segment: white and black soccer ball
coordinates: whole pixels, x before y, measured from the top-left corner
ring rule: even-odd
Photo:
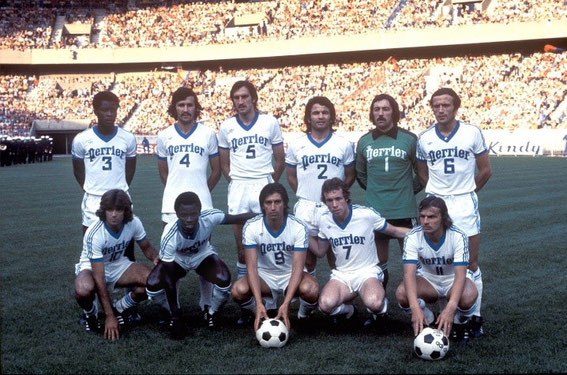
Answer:
[[[288,330],[284,323],[280,320],[272,319],[265,319],[262,323],[256,332],[256,337],[258,341],[262,347],[271,348],[279,348],[284,346],[288,340],[289,334]]]
[[[439,360],[445,357],[449,349],[449,341],[448,339],[441,330],[425,327],[414,340],[414,345],[413,345],[415,354],[420,358],[427,360]]]

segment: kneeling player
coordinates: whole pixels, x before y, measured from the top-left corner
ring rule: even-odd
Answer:
[[[405,239],[403,256],[404,270],[403,282],[399,285],[396,291],[396,298],[404,311],[411,312],[414,335],[418,335],[425,326],[435,322],[440,330],[449,335],[455,319],[455,329],[452,337],[460,341],[468,341],[468,332],[462,321],[471,316],[478,293],[470,274],[467,270],[469,255],[467,235],[453,224],[449,216],[447,207],[443,199],[434,196],[430,196],[422,200],[419,206],[419,219],[421,225],[411,230]],[[432,311],[427,308],[426,303],[432,303],[441,298],[447,298],[447,303],[435,321]]]
[[[329,210],[320,217],[319,224],[319,245],[316,250],[317,256],[322,257],[331,249],[335,257],[335,268],[331,272],[330,280],[324,287],[319,298],[319,307],[321,311],[341,320],[350,319],[354,313],[354,306],[349,303],[359,295],[375,321],[380,317],[385,317],[388,307],[388,303],[382,283],[383,279],[383,272],[378,265],[379,261],[374,240],[374,232],[378,231],[397,238],[403,238],[409,229],[390,225],[374,209],[358,205],[352,205],[350,201],[350,193],[345,182],[336,177],[323,183],[321,197]]]
[[[99,330],[100,324],[98,317],[98,306],[95,300],[97,295],[105,314],[104,337],[113,340],[118,339],[120,334],[119,325],[125,324],[129,315],[124,311],[131,308],[147,298],[145,290],[146,280],[150,272],[149,268],[141,264],[129,260],[125,255],[125,251],[133,238],[137,242],[147,258],[157,264],[158,257],[156,251],[147,239],[145,230],[139,218],[133,215],[129,196],[123,190],[113,189],[104,193],[101,199],[100,207],[96,213],[100,220],[93,223],[88,227],[83,239],[83,250],[79,261],[76,265],[75,296],[77,301],[84,311],[84,324],[87,331],[95,332]],[[132,291],[112,305],[109,294],[116,287],[133,287]]]
[[[299,296],[300,304],[298,315],[299,319],[308,317],[316,307],[319,289],[316,279],[308,273],[303,271],[308,243],[308,230],[304,223],[288,213],[289,198],[285,189],[280,183],[270,183],[261,190],[259,198],[262,214],[247,221],[243,229],[243,242],[245,249],[245,256],[247,271],[247,275],[236,282],[232,289],[233,299],[245,310],[255,314],[254,330],[258,329],[261,319],[267,319],[268,315],[261,297],[272,297],[275,302],[280,294],[284,294],[284,299],[278,310],[276,318],[282,320],[289,329],[290,324],[288,313],[290,303],[295,296]]]
[[[230,297],[231,277],[230,271],[225,263],[219,256],[209,241],[213,228],[219,224],[241,224],[257,214],[252,213],[237,215],[230,215],[216,209],[208,209],[201,212],[201,203],[199,197],[193,192],[183,192],[175,200],[174,207],[178,220],[171,222],[165,226],[162,236],[159,255],[160,261],[150,274],[147,283],[147,293],[154,300],[163,300],[163,294],[168,298],[166,307],[171,313],[169,327],[174,338],[183,338],[186,333],[186,328],[181,319],[181,313],[178,301],[178,293],[177,282],[186,275],[188,270],[194,270],[207,281],[213,284],[211,304],[205,313],[209,328],[215,329],[215,315]]]

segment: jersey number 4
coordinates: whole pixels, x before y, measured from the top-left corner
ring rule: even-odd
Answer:
[[[184,155],[180,161],[179,164],[184,165],[187,167],[189,167],[190,164],[189,155],[188,153]]]

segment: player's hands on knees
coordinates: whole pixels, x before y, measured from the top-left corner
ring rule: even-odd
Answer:
[[[264,305],[260,302],[260,303],[257,302],[255,318],[254,327],[254,331],[257,331],[260,325],[261,321],[268,318],[267,312]]]
[[[111,315],[107,315],[105,321],[104,336],[106,339],[114,341],[119,339],[119,330],[120,330],[119,326],[118,321],[115,316]]]
[[[439,315],[436,322],[437,326],[438,329],[443,331],[446,336],[449,336],[452,328],[453,323],[454,313],[451,312],[446,309],[444,309]]]
[[[416,309],[416,311],[412,311],[412,316],[411,316],[413,331],[414,329],[414,336],[417,336],[423,329],[427,324],[427,322],[422,310],[420,309]]]

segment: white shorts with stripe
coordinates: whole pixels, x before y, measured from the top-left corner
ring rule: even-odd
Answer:
[[[425,272],[420,268],[417,268],[416,275],[421,277],[427,281],[436,291],[440,298],[449,296],[448,293],[453,284],[454,280],[454,275],[438,275]],[[472,272],[467,272],[465,277],[474,282]]]
[[[290,280],[291,274],[275,274],[266,272],[261,269],[258,269],[258,274],[261,279],[264,280],[270,289],[272,294],[272,298],[277,301],[279,295],[285,295],[285,291],[288,285]]]
[[[266,176],[266,177],[259,179],[242,180],[236,179],[231,180],[228,187],[227,205],[229,214],[234,215],[251,212],[256,213],[261,213],[259,198],[260,192],[264,186],[274,181],[271,176]]]
[[[321,215],[324,211],[328,210],[327,206],[321,202],[316,202],[300,198],[297,202],[294,207],[294,215],[301,220],[307,225],[310,236],[317,236],[319,232],[318,226],[318,222]]]
[[[118,281],[123,274],[134,262],[130,261],[127,257],[122,257],[121,259],[110,263],[105,264],[105,280],[107,285],[107,289],[111,292],[114,292],[116,282]],[[84,261],[75,264],[75,275],[78,275],[81,271],[86,270],[92,270],[91,261]]]
[[[455,225],[465,232],[470,237],[479,234],[481,229],[480,218],[478,207],[478,199],[475,192],[471,192],[466,194],[454,195],[434,195],[443,199],[447,206],[449,215]]]
[[[376,278],[379,282],[383,282],[384,276],[382,269],[377,265],[373,265],[368,267],[362,268],[353,272],[346,272],[333,269],[331,273],[330,280],[335,280],[340,282],[346,285],[352,293],[359,293],[360,290],[365,281],[371,278]]]
[[[201,263],[206,258],[211,255],[218,255],[212,246],[210,246],[206,249],[202,250],[195,254],[185,255],[181,255],[177,252],[176,252],[174,261],[185,270],[188,271],[196,269]]]

